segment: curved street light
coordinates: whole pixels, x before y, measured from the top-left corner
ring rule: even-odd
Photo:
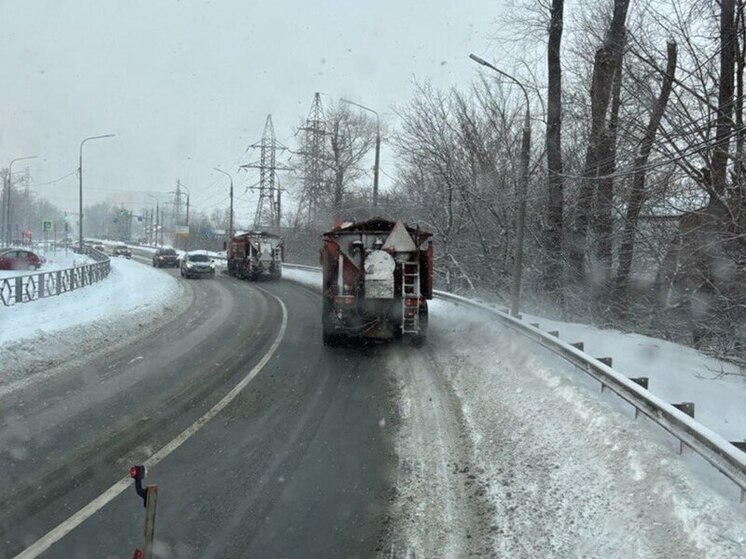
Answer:
[[[159,219],[160,213],[159,202],[159,198],[152,194],[145,192],[146,196],[152,198],[156,201],[155,220],[155,225],[153,224],[152,205],[151,210],[150,237],[151,245],[154,244],[157,248],[158,244]]]
[[[233,213],[234,209],[233,202],[233,192],[234,194],[233,177],[229,173],[215,166],[213,169],[229,177],[230,181],[230,202],[229,225],[229,231],[228,240],[230,244],[233,235]]]
[[[93,140],[114,137],[116,134],[106,134],[97,136],[87,137],[81,141],[79,151],[79,167],[78,169],[79,177],[79,249],[82,254],[83,248],[83,217],[84,219],[83,210],[83,177],[82,173],[83,165],[82,159],[83,151],[83,147],[86,142]]]
[[[486,67],[511,80],[521,88],[525,99],[526,109],[523,131],[520,168],[521,176],[521,190],[516,225],[516,233],[511,288],[511,315],[515,316],[519,314],[521,291],[523,250],[525,230],[526,200],[528,189],[530,148],[531,144],[530,113],[530,103],[526,87],[517,79],[511,75],[497,68],[483,59],[473,54],[469,54],[471,59],[481,65]]]
[[[339,100],[344,103],[352,105],[372,113],[376,116],[377,130],[376,137],[375,152],[374,173],[373,196],[373,207],[377,209],[378,203],[379,171],[381,138],[380,133],[380,118],[378,112],[370,108],[355,102],[342,98]]]
[[[4,233],[6,238],[5,241],[7,246],[10,246],[12,239],[12,215],[11,206],[12,184],[12,167],[14,162],[38,158],[35,155],[33,156],[25,156],[11,160],[8,167],[6,197],[3,218],[6,230]]]

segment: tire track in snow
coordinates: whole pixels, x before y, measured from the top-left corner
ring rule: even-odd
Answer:
[[[399,393],[400,409],[400,427],[396,447],[399,463],[394,511],[395,524],[390,557],[492,557],[489,533],[494,529],[491,522],[493,515],[480,472],[473,464],[473,442],[466,427],[459,400],[446,381],[439,365],[428,350],[392,346],[389,364]]]

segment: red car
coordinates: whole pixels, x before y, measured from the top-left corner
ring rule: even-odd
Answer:
[[[39,269],[42,265],[43,261],[39,256],[32,252],[24,249],[5,249],[0,251],[0,270],[34,270]]]
[[[153,267],[178,267],[179,265],[178,256],[175,250],[171,248],[158,248],[153,257]]]

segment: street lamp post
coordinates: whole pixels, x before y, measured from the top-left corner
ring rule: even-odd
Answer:
[[[188,187],[182,183],[180,183],[180,187],[186,190],[187,193],[186,198],[186,220],[185,225],[187,228],[187,237],[185,245],[186,250],[189,250],[190,242],[190,236],[191,236],[189,228],[190,199],[190,192]]]
[[[528,190],[530,149],[531,145],[530,110],[530,102],[526,88],[520,81],[511,75],[497,68],[483,59],[471,53],[470,58],[479,64],[486,67],[511,80],[521,88],[525,99],[526,108],[522,139],[520,168],[521,180],[521,191],[519,197],[519,204],[516,225],[515,250],[512,275],[511,290],[511,315],[515,316],[519,314],[521,291],[523,250],[525,230],[526,204],[526,198]]]
[[[10,246],[12,239],[12,215],[11,206],[12,184],[12,167],[14,162],[25,160],[34,159],[38,156],[26,156],[24,157],[16,158],[10,161],[8,168],[8,173],[6,178],[7,182],[7,186],[3,220],[5,225],[5,229],[4,233],[6,246]]]
[[[375,152],[374,173],[373,196],[373,207],[378,208],[379,169],[380,163],[380,147],[381,143],[380,128],[380,118],[378,112],[370,108],[346,99],[340,99],[341,102],[349,104],[370,112],[376,116],[377,130],[376,135]]]
[[[105,134],[107,135],[102,135],[85,138],[81,141],[79,151],[79,167],[78,169],[79,179],[79,249],[82,254],[83,248],[83,180],[82,176],[83,166],[82,162],[83,148],[84,145],[87,141],[112,137],[116,134]]]
[[[153,219],[152,214],[153,210],[151,205],[151,232],[149,236],[150,237],[151,245],[158,246],[158,235],[160,215],[159,198],[146,192],[146,196],[152,198],[156,201],[155,218],[155,225],[153,225]]]
[[[228,242],[230,242],[232,238],[233,234],[233,211],[234,213],[233,198],[234,189],[233,182],[233,177],[228,173],[222,170],[217,167],[214,167],[214,171],[215,170],[229,177],[230,181],[230,202],[229,225],[229,229]]]

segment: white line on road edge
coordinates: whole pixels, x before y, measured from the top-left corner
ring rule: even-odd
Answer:
[[[274,354],[282,341],[285,334],[288,318],[287,308],[281,299],[261,288],[254,287],[276,299],[281,306],[283,315],[280,330],[271,347],[257,365],[232,389],[218,402],[202,416],[175,438],[168,443],[144,462],[145,467],[152,468],[174,451],[232,402],[249,383],[264,367]],[[128,476],[118,481],[103,493],[73,515],[53,529],[19,554],[14,559],[32,559],[37,557],[77,527],[133,484],[131,478]]]

